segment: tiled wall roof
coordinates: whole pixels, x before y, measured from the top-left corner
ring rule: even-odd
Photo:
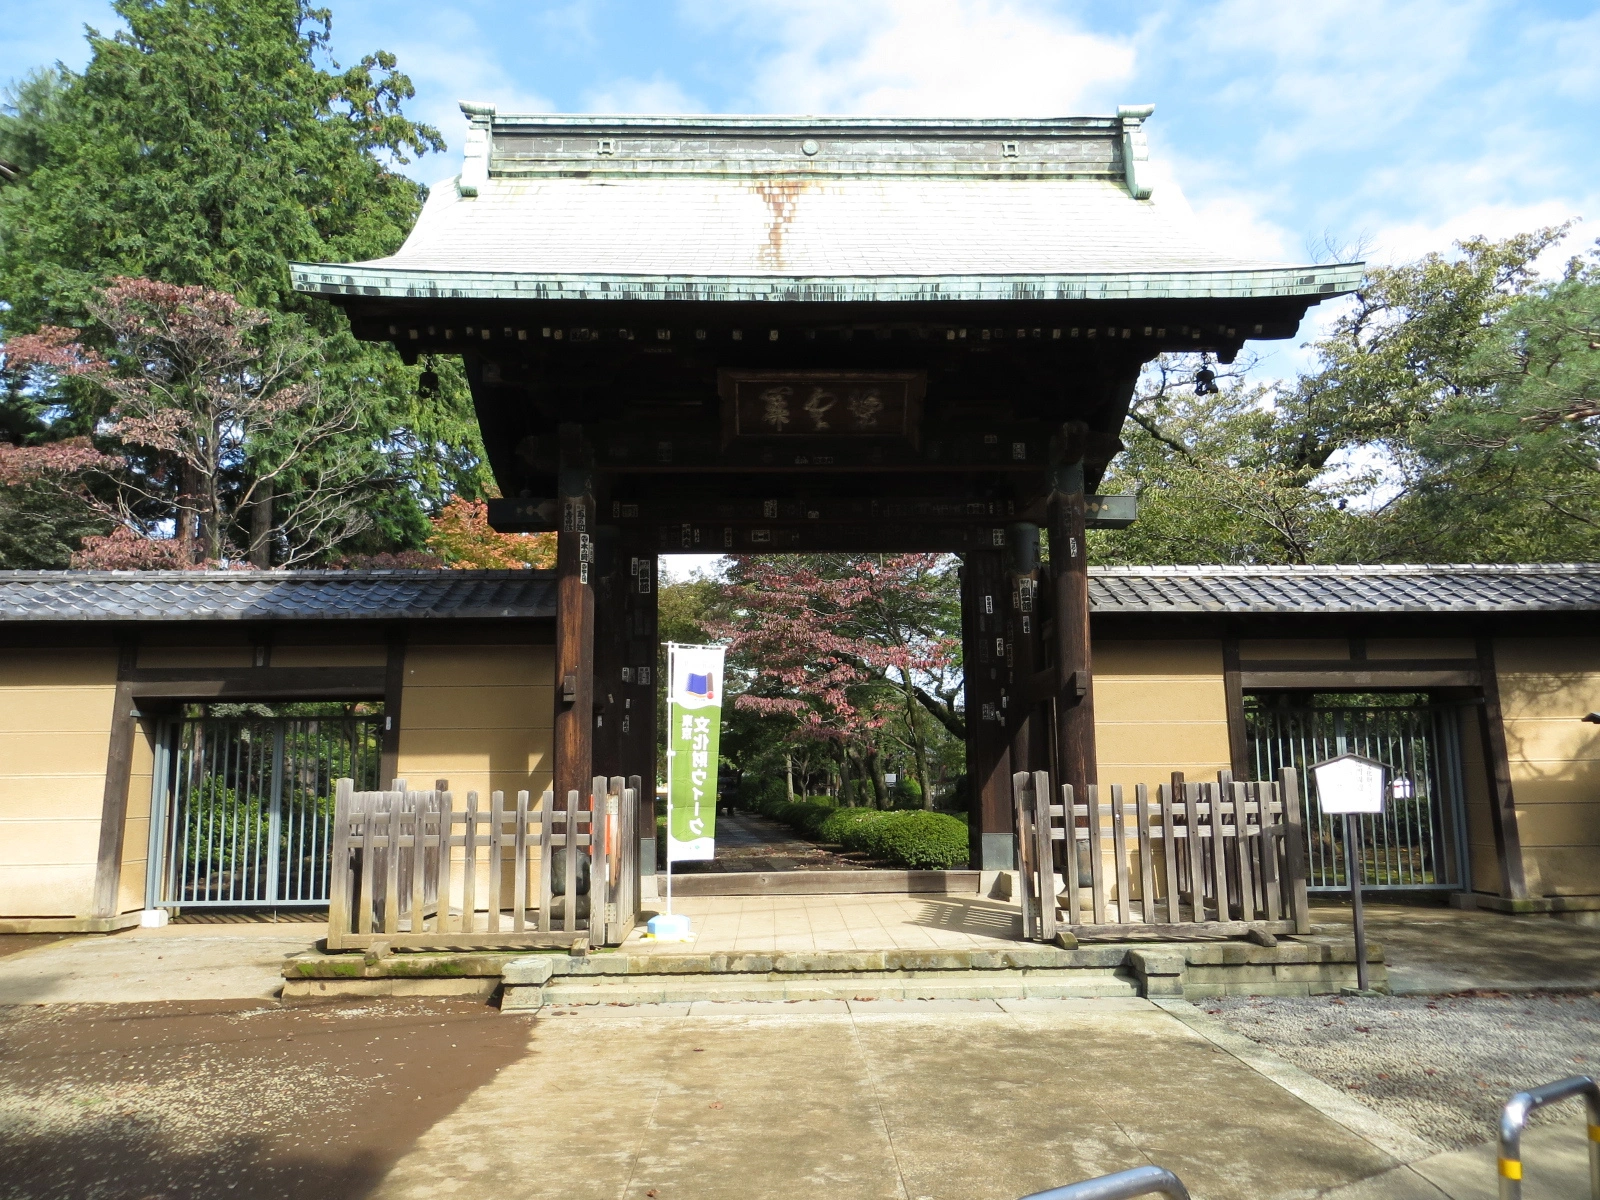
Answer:
[[[440,571],[376,572],[0,572],[0,621],[162,621],[547,618],[555,616],[554,574],[534,571]]]
[[[164,621],[403,619],[535,619],[555,616],[555,582],[550,571],[437,571],[377,572],[0,572],[0,621]],[[1428,565],[1358,567],[1092,567],[1089,592],[1093,611],[1110,614],[1499,612],[1600,611],[1600,564]]]

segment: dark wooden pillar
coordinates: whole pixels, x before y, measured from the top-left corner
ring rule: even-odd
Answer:
[[[561,458],[558,483],[561,523],[557,546],[557,604],[555,650],[554,789],[558,804],[564,802],[569,790],[586,794],[592,778],[593,756],[595,595],[593,581],[595,507],[587,451],[579,426],[563,425],[560,431]]]
[[[404,630],[391,632],[387,640],[384,701],[385,721],[380,746],[378,789],[388,789],[398,775],[407,644],[407,634]]]
[[[657,560],[653,549],[646,546],[623,546],[626,570],[618,570],[627,589],[626,618],[628,622],[622,684],[623,709],[619,717],[620,773],[626,778],[639,776],[641,789],[639,823],[641,843],[641,874],[655,873],[656,851],[655,799],[657,776],[657,686],[656,672],[658,635]]]
[[[972,551],[965,555],[962,572],[962,599],[970,854],[973,868],[988,870],[1009,870],[1015,867],[1012,831],[1009,737],[1005,715],[1009,699],[1009,665],[1007,659],[1008,591],[1003,550]]]
[[[1055,700],[1057,783],[1071,784],[1080,796],[1084,787],[1097,781],[1092,685],[1083,460],[1086,432],[1081,423],[1068,423],[1056,440],[1049,511],[1050,556],[1053,594],[1053,635],[1057,690]]]
[[[1480,636],[1475,642],[1484,703],[1478,709],[1481,741],[1488,778],[1491,820],[1501,878],[1501,896],[1514,900],[1526,900],[1529,896],[1503,722],[1493,638]]]
[[[594,533],[595,560],[591,569],[591,582],[595,596],[593,732],[593,772],[608,777],[624,773],[621,768],[622,715],[626,698],[623,683],[623,667],[626,660],[628,625],[628,581],[619,545],[620,531],[614,526],[599,526]]]
[[[1008,647],[1010,654],[1010,679],[1005,716],[1010,739],[1010,772],[1050,769],[1050,738],[1042,696],[1037,691],[1037,676],[1044,662],[1042,635],[1043,614],[1039,608],[1039,569],[1040,527],[1030,523],[1018,523],[1007,527]]]
[[[89,916],[97,918],[115,918],[121,910],[119,901],[133,749],[138,730],[132,686],[129,680],[137,661],[137,647],[128,641],[119,647],[118,681],[115,687],[105,776],[95,878]]]

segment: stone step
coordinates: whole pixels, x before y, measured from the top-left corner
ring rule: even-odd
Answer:
[[[1140,994],[1139,982],[1131,973],[1120,971],[1072,970],[1056,972],[946,971],[928,974],[890,972],[837,975],[818,973],[785,977],[727,974],[688,975],[556,977],[543,987],[507,983],[502,999],[502,1011],[530,1010],[546,1005],[648,1004],[708,1001],[875,1000],[934,999],[1041,999],[1135,997]]]
[[[911,950],[705,953],[669,952],[659,948],[575,955],[549,952],[437,952],[397,954],[374,948],[365,954],[311,952],[285,960],[283,997],[286,1003],[326,1001],[340,996],[469,994],[490,997],[503,984],[507,1011],[535,1009],[545,1004],[634,1004],[703,1000],[898,999],[1014,999],[1128,996],[1301,995],[1335,992],[1355,982],[1354,945],[1348,938],[1309,936],[1283,939],[1273,946],[1228,941],[1098,944],[1067,948],[1008,942],[987,950]],[[1387,985],[1380,948],[1368,943],[1373,987]]]

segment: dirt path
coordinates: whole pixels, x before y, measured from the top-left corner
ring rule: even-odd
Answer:
[[[312,1009],[287,1009],[244,1002],[24,1006],[0,1009],[0,1196],[8,1200],[187,1200],[204,1197],[343,1200],[364,1195],[419,1136],[525,1052],[530,1023],[477,1003],[389,1000]]]

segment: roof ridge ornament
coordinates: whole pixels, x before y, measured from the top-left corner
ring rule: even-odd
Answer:
[[[462,101],[459,108],[469,118],[469,128],[465,138],[462,170],[457,182],[457,193],[463,198],[475,198],[488,181],[492,134],[491,129],[496,112],[496,105],[489,103]]]
[[[1150,199],[1154,183],[1150,176],[1148,146],[1142,123],[1154,113],[1154,104],[1118,106],[1117,115],[1122,125],[1122,151],[1128,189],[1134,199]]]

